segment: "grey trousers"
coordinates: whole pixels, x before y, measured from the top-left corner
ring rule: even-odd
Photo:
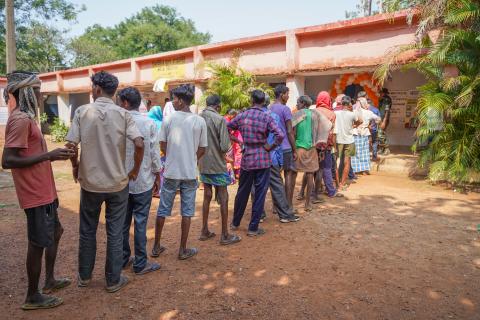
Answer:
[[[127,208],[129,191],[128,186],[119,192],[111,193],[94,193],[82,189],[80,201],[80,226],[79,249],[79,275],[82,280],[87,280],[91,278],[95,263],[96,251],[96,236],[100,213],[102,204],[105,202],[106,207],[105,216],[106,220],[107,242],[107,247],[105,269],[105,277],[107,286],[111,286],[117,284],[120,280],[123,262],[123,229]]]
[[[284,218],[288,218],[293,216],[293,212],[289,206],[286,196],[284,184],[283,179],[281,173],[281,167],[271,166],[270,182],[269,186],[270,188],[270,192],[272,197],[272,201],[274,206],[274,210],[277,212],[280,219]]]
[[[281,173],[281,167],[272,166],[270,169],[270,177],[269,186],[274,210],[278,213],[279,219],[285,218],[287,219],[293,216],[293,212],[289,206],[286,197],[284,184],[283,179]],[[254,197],[254,188],[252,188],[252,200]],[[262,217],[266,216],[265,212],[263,212]]]

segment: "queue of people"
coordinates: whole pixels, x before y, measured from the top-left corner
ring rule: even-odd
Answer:
[[[106,291],[112,293],[124,288],[130,281],[121,271],[131,267],[136,275],[141,276],[162,269],[155,259],[167,250],[161,241],[166,218],[171,216],[176,194],[180,194],[181,229],[178,253],[178,260],[186,260],[198,254],[199,250],[187,245],[199,182],[203,185],[202,226],[199,240],[207,241],[217,236],[209,227],[210,206],[214,196],[220,207],[221,224],[220,245],[234,245],[242,240],[239,232],[249,199],[253,205],[246,235],[253,238],[267,233],[260,225],[266,219],[265,200],[269,189],[272,197],[273,211],[281,223],[294,223],[301,220],[293,201],[298,172],[304,173],[297,200],[304,200],[304,212],[312,211],[315,204],[324,202],[323,189],[328,198],[342,197],[348,185],[350,175],[370,171],[370,145],[374,145],[373,138],[388,125],[389,108],[385,108],[383,116],[369,103],[365,94],[360,91],[354,105],[351,97],[343,95],[333,101],[326,91],[319,92],[314,104],[309,96],[299,96],[294,112],[286,105],[289,98],[289,88],[280,84],[274,89],[275,99],[271,105],[269,95],[259,89],[251,91],[251,107],[242,111],[230,110],[224,117],[220,113],[222,101],[218,95],[207,96],[205,109],[199,115],[192,111],[194,92],[190,85],[181,85],[171,91],[172,99],[164,109],[147,103],[148,114],[140,113],[142,97],[136,88],[128,87],[118,91],[118,78],[102,70],[91,76],[93,103],[81,106],[75,111],[65,147],[49,151],[35,120],[35,111],[41,98],[40,81],[36,75],[28,72],[13,72],[7,76],[7,101],[14,109],[7,123],[2,167],[11,169],[20,205],[27,217],[28,250],[27,255],[28,290],[23,309],[28,310],[51,308],[63,303],[63,299],[48,294],[71,285],[71,279],[54,277],[55,258],[63,230],[57,213],[59,204],[51,165],[52,161],[71,160],[74,181],[80,183],[80,217],[77,285],[88,288],[92,279],[97,247],[96,235],[102,205],[105,205],[107,240],[105,271]],[[160,198],[156,216],[154,242],[149,258],[147,251],[147,225],[153,196]],[[229,186],[238,182],[232,217],[229,221]],[[46,278],[43,290],[38,287],[44,251],[46,258]],[[132,220],[134,225],[133,253],[129,242]]]

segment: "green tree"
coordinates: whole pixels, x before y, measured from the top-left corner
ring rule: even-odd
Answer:
[[[119,56],[107,45],[103,42],[99,40],[95,39],[89,39],[81,37],[71,42],[68,46],[68,51],[74,51],[74,58],[70,65],[73,67],[79,67],[94,64],[98,64],[103,62],[110,61],[118,60]]]
[[[268,93],[273,98],[273,89],[264,83],[259,83],[254,75],[239,67],[239,59],[241,55],[241,51],[236,51],[228,64],[214,63],[207,63],[206,65],[212,75],[208,82],[207,89],[204,96],[205,97],[211,94],[218,94],[221,98],[222,104],[221,113],[223,114],[227,113],[229,109],[235,109],[240,110],[249,107],[251,104],[250,92],[256,89],[260,89]]]
[[[210,34],[197,31],[192,20],[182,17],[176,9],[168,6],[157,5],[145,8],[131,17],[113,27],[103,27],[97,24],[87,29],[84,34],[74,39],[70,46],[74,59],[73,64],[77,66],[110,61],[114,59],[118,59],[134,57],[179,49],[202,44],[209,42],[211,38]],[[111,53],[107,55],[102,53],[109,49]],[[85,54],[85,48],[88,48],[88,54]]]
[[[52,71],[49,69],[42,69],[42,67],[60,64],[59,56],[64,56],[61,52],[61,45],[65,41],[60,39],[63,32],[50,26],[46,23],[60,20],[65,21],[75,22],[77,14],[81,11],[86,9],[82,6],[77,6],[66,0],[15,0],[15,14],[17,45],[17,69],[27,69],[31,71]],[[5,2],[0,0],[0,74],[5,74],[6,70],[5,41]],[[52,46],[59,48],[58,50],[53,50]],[[38,63],[32,63],[34,59]],[[50,48],[43,48],[47,46]]]
[[[364,0],[360,0],[358,4],[356,5],[355,10],[345,12],[345,18],[350,19],[359,17],[364,16],[369,16],[377,14],[383,12],[383,1]]]
[[[396,10],[400,5],[414,7],[419,14],[417,25],[417,35],[415,43],[395,48],[382,66],[377,69],[375,75],[381,81],[385,80],[391,70],[403,67],[415,68],[424,74],[428,80],[427,84],[419,88],[418,113],[419,124],[416,134],[418,142],[414,149],[427,144],[420,152],[420,165],[429,167],[429,178],[434,181],[448,181],[454,184],[480,183],[480,29],[480,3],[474,0],[420,0],[404,1],[387,1],[389,10]],[[402,65],[402,53],[415,50],[422,54],[418,59],[406,65]],[[432,31],[436,31],[439,38],[432,41],[430,37]]]
[[[27,28],[21,28],[17,40],[17,61],[17,69],[22,70],[31,70],[39,72],[45,72],[52,71],[57,66],[64,66],[64,50],[63,46],[64,40],[63,31],[35,21]]]

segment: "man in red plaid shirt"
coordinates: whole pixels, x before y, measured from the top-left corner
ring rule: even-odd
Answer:
[[[265,197],[269,184],[271,161],[269,151],[280,145],[284,137],[283,133],[276,124],[274,119],[267,113],[263,112],[262,107],[265,100],[265,93],[260,90],[254,90],[251,95],[253,106],[233,119],[228,125],[229,130],[239,130],[243,139],[243,151],[238,191],[235,199],[234,210],[234,215],[231,227],[234,231],[238,228],[243,217],[253,184],[255,185],[255,197],[253,205],[251,222],[250,222],[247,235],[252,236],[262,235],[266,232],[258,227],[262,213],[264,209]],[[275,138],[273,145],[267,143],[269,132],[273,134]],[[231,137],[234,142],[235,137]]]

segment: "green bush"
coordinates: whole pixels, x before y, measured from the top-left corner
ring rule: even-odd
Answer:
[[[57,117],[56,117],[53,122],[54,123],[50,125],[49,130],[50,128],[51,140],[54,142],[64,142],[69,130],[68,126],[61,120]]]
[[[39,117],[40,123],[43,124],[47,123],[48,121],[48,115],[44,112],[45,113],[41,113]]]

